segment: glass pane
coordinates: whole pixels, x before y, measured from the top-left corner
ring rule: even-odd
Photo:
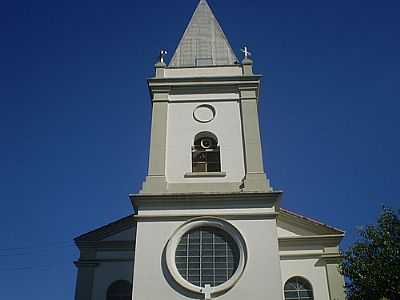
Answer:
[[[210,172],[218,172],[222,171],[220,169],[220,164],[213,163],[209,163],[207,166],[207,171]]]
[[[297,291],[285,291],[285,298],[286,300],[293,299],[299,299],[298,296],[298,295]]]
[[[202,259],[202,263],[213,263],[214,259],[212,256],[212,255],[210,256],[202,256],[201,261]]]
[[[312,291],[308,290],[303,290],[305,291],[301,291],[299,292],[301,297],[306,297],[308,298],[313,296],[312,293]]]
[[[237,246],[234,241],[221,230],[214,228],[199,228],[188,233],[183,237],[177,248],[176,257],[177,268],[183,277],[193,284],[203,287],[206,283],[212,286],[218,285],[228,280],[234,273],[237,268],[239,255],[236,253],[239,253]]]
[[[207,152],[207,161],[213,163],[218,163],[219,161],[219,152],[214,151],[212,152]]]

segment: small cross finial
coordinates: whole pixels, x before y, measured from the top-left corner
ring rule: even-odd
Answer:
[[[251,56],[251,52],[249,52],[247,46],[244,46],[242,50],[241,48],[241,52],[245,53],[244,54],[246,60],[247,59]]]
[[[159,58],[159,62],[164,63],[165,63],[164,60],[165,55],[167,55],[167,51],[163,49],[160,50]]]
[[[203,290],[201,290],[204,295],[204,299],[206,300],[210,300],[212,299],[211,296],[212,289],[210,284],[206,284],[204,288],[201,289]]]

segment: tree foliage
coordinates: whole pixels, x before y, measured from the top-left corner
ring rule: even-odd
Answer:
[[[399,215],[392,210],[384,208],[375,225],[370,225],[360,231],[361,239],[353,244],[344,254],[344,258],[340,267],[341,272],[346,278],[346,285],[347,295],[349,300],[376,300],[381,299],[400,300],[400,222]]]

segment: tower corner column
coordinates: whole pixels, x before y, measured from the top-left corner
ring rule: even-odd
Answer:
[[[258,113],[258,84],[253,86],[243,86],[239,87],[242,125],[245,161],[246,172],[243,191],[262,191],[264,192],[272,190],[269,184],[269,182],[264,171],[262,153]]]
[[[165,174],[166,150],[167,126],[168,102],[169,88],[164,88],[152,89],[152,117],[151,136],[149,156],[149,161],[148,174],[142,188],[141,193],[161,193],[167,191],[167,184]]]

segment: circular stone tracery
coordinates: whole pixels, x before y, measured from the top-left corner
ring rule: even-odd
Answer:
[[[178,227],[167,242],[165,256],[165,260],[168,271],[177,284],[189,291],[206,295],[208,290],[209,295],[217,295],[226,292],[235,285],[243,273],[247,259],[247,249],[243,238],[239,231],[230,223],[219,218],[213,217],[200,217],[191,220]]]
[[[201,123],[206,123],[210,122],[215,118],[216,112],[215,108],[212,106],[207,104],[203,104],[198,106],[197,106],[193,112],[193,118],[197,121]]]
[[[207,283],[212,287],[222,284],[230,279],[237,269],[239,260],[239,250],[233,239],[225,232],[218,228],[206,227],[201,227],[192,230],[183,235],[176,249],[175,258],[177,268],[179,273],[184,279],[197,286],[204,287]]]

